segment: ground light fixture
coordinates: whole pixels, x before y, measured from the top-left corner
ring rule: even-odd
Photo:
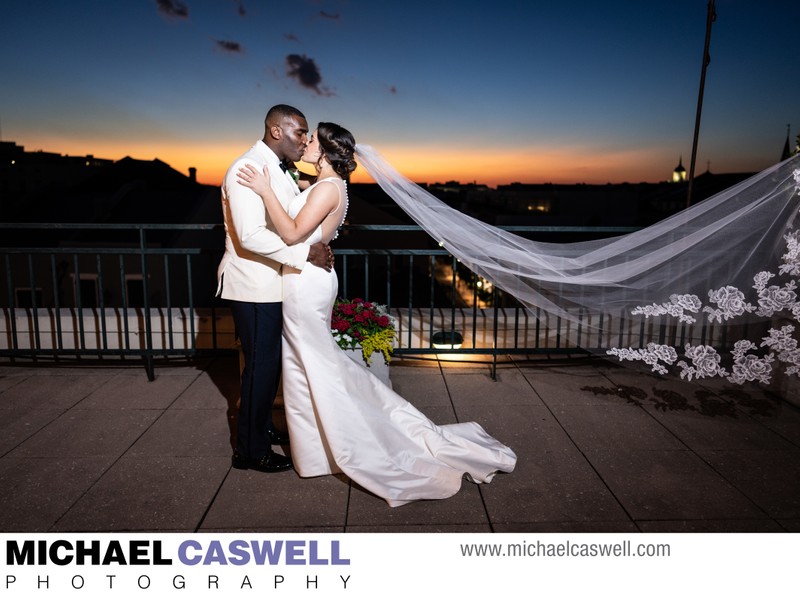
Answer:
[[[434,348],[437,349],[447,350],[460,349],[463,342],[463,337],[460,332],[452,331],[438,331],[432,334],[431,342]]]

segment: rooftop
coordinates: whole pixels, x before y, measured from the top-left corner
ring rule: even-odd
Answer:
[[[443,501],[419,501],[396,509],[339,476],[303,479],[291,472],[270,475],[230,469],[232,413],[238,392],[238,359],[231,356],[157,365],[155,381],[149,383],[142,366],[89,365],[39,365],[0,361],[0,530],[7,532],[241,531],[302,532],[800,532],[800,410],[758,386],[737,387],[723,380],[688,383],[586,357],[557,360],[541,358],[500,359],[496,381],[492,381],[488,359],[473,356],[466,361],[395,359],[390,369],[394,388],[439,424],[473,419],[518,453],[518,469],[481,486],[465,482],[458,495]]]

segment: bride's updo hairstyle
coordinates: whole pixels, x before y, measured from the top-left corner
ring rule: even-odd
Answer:
[[[317,127],[317,138],[323,153],[337,174],[348,183],[350,175],[356,168],[356,162],[354,157],[356,142],[352,134],[344,128],[334,123],[320,122]]]

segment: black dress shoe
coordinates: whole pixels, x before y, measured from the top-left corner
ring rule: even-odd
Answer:
[[[270,440],[271,444],[276,445],[289,445],[289,437],[288,433],[280,432],[274,429],[268,429],[267,433]]]
[[[250,466],[248,460],[237,451],[234,451],[232,458],[232,467],[236,469],[243,470],[247,470]]]
[[[271,451],[266,455],[260,459],[249,459],[234,451],[232,458],[232,467],[236,469],[243,470],[253,469],[258,471],[272,473],[285,471],[293,469],[293,465],[290,458]]]
[[[271,452],[259,460],[251,462],[250,468],[262,472],[271,473],[287,471],[293,469],[293,465],[290,458],[274,452]]]

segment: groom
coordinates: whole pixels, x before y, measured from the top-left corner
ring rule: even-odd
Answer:
[[[229,301],[244,358],[242,375],[236,444],[231,465],[237,469],[252,469],[264,472],[278,472],[292,469],[292,461],[287,457],[272,451],[271,445],[288,445],[288,435],[277,432],[272,422],[272,407],[279,384],[281,364],[282,292],[281,267],[286,266],[301,270],[307,262],[330,271],[330,251],[324,244],[287,246],[281,239],[268,219],[262,198],[237,182],[237,173],[240,167],[250,163],[259,170],[268,169],[272,189],[284,207],[300,192],[294,180],[286,170],[285,163],[299,161],[307,144],[308,125],[303,113],[289,105],[275,105],[266,115],[264,137],[233,163],[227,172],[221,189],[225,234],[225,252],[219,266],[217,296]]]

